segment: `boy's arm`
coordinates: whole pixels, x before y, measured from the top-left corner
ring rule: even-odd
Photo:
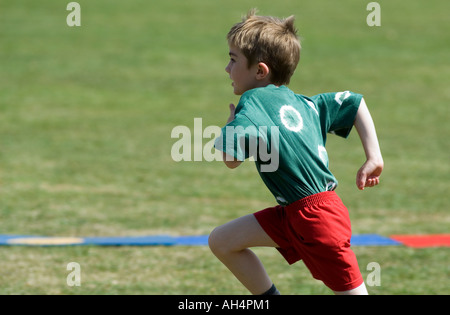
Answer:
[[[223,161],[228,168],[233,169],[239,167],[242,162],[233,157],[229,155],[222,151]],[[234,104],[230,104],[229,106],[230,110],[230,115],[227,121],[227,124],[234,120],[235,116],[235,109],[236,109]]]
[[[374,124],[371,116],[364,99],[362,99],[355,120],[354,125],[360,137],[366,156],[366,161],[359,170],[356,177],[356,184],[359,189],[362,190],[366,187],[372,187],[379,184],[380,179],[379,179],[384,166],[383,158],[382,157]]]

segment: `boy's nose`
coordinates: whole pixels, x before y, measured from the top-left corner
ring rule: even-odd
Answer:
[[[230,64],[228,64],[225,69],[226,72],[229,73],[230,73]]]

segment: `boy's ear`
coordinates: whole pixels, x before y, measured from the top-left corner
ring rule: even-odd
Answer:
[[[268,78],[268,77],[270,73],[270,68],[265,63],[261,62],[259,64],[258,62],[258,67],[256,77],[256,79],[261,80]]]

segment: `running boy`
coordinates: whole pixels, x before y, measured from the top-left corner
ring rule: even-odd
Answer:
[[[367,159],[357,173],[356,184],[360,190],[377,185],[383,166],[383,162],[373,122],[362,95],[350,92],[328,93],[310,97],[296,94],[286,87],[299,61],[301,48],[292,16],[286,19],[258,16],[253,9],[242,22],[233,26],[228,35],[230,61],[225,71],[229,73],[235,95],[242,95],[237,107],[230,103],[230,117],[215,145],[218,150],[222,151],[225,164],[230,168],[236,168],[248,157],[253,156],[259,173],[265,184],[275,197],[279,205],[237,219],[214,229],[209,236],[209,245],[212,251],[252,294],[279,294],[258,258],[249,248],[257,246],[276,247],[290,265],[301,259],[315,278],[320,280],[337,294],[368,294],[355,255],[350,248],[351,228],[348,211],[334,190],[338,182],[328,168],[328,157],[325,148],[327,132],[346,138],[354,125],[359,134]],[[262,153],[269,152],[278,154],[277,167],[264,171],[263,167],[267,162]]]

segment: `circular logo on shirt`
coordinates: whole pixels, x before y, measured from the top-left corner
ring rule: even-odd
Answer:
[[[303,129],[303,120],[300,114],[295,108],[290,105],[285,105],[281,107],[280,111],[280,115],[281,121],[286,128],[294,132],[298,132]]]

